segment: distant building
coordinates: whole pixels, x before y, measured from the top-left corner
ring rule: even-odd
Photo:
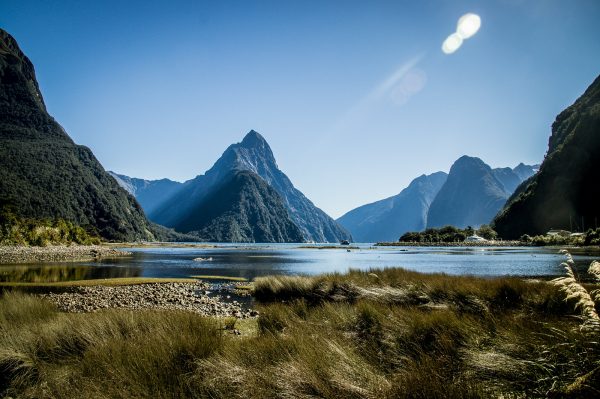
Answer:
[[[484,242],[489,241],[484,238],[475,234],[474,235],[468,236],[465,240],[465,242]]]

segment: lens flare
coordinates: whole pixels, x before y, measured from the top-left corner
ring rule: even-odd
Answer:
[[[427,76],[425,72],[417,68],[415,68],[408,71],[398,84],[390,93],[390,97],[395,104],[400,106],[406,104],[410,99],[412,97],[421,91],[425,87],[427,80]]]
[[[449,35],[443,43],[442,46],[442,51],[446,54],[451,54],[453,53],[460,48],[463,42],[463,38],[457,33],[452,33],[454,34]]]
[[[457,25],[457,29],[456,33],[463,39],[467,39],[471,37],[477,33],[480,28],[481,24],[481,18],[477,15],[472,13],[468,13],[459,18]]]

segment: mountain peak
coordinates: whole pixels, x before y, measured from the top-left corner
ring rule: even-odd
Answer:
[[[248,148],[252,147],[263,146],[265,145],[268,146],[268,144],[264,138],[264,137],[254,130],[250,130],[243,139],[241,143],[240,142],[241,146]]]
[[[459,164],[465,164],[469,165],[474,164],[479,164],[477,165],[485,164],[480,158],[467,155],[463,155],[454,162],[454,165]]]
[[[495,175],[491,167],[478,158],[465,155],[461,157],[452,165],[446,181],[432,202],[428,213],[427,227],[439,227],[450,225],[463,228],[470,225],[477,226],[490,221],[504,204],[508,197],[504,185]],[[501,173],[497,169],[496,174]]]
[[[10,98],[14,100],[5,106],[5,108],[12,107],[15,103],[19,103],[20,107],[37,108],[46,113],[46,108],[36,79],[34,67],[28,57],[23,53],[14,37],[4,30],[0,28],[0,75],[2,79],[0,87],[0,98]]]
[[[258,132],[252,130],[246,134],[241,142],[229,146],[223,154],[205,174],[185,183],[181,190],[168,201],[162,204],[151,216],[157,223],[176,228],[195,212],[194,207],[206,200],[207,196],[219,188],[222,183],[233,173],[243,171],[251,172],[257,176],[280,195],[284,205],[292,220],[302,232],[303,239],[321,242],[338,242],[343,239],[351,240],[351,235],[295,188],[287,176],[279,169],[272,151],[267,142]]]

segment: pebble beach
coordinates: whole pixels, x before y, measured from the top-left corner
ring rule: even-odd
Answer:
[[[55,246],[38,247],[30,246],[0,246],[0,264],[36,263],[43,262],[78,261],[93,260],[102,258],[115,257],[130,256],[131,252],[122,251],[99,245],[57,245]]]
[[[221,295],[209,295],[210,291],[214,289],[213,285],[200,281],[195,283],[162,283],[116,286],[86,286],[74,287],[67,292],[42,294],[40,296],[54,303],[61,311],[78,313],[93,312],[105,309],[121,309],[138,310],[151,309],[189,311],[207,316],[249,318],[257,316],[258,312],[247,308],[235,300],[225,301]]]

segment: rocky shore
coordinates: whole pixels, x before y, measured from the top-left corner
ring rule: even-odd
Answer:
[[[86,286],[74,287],[67,292],[42,294],[40,296],[51,301],[62,311],[80,313],[119,308],[133,310],[152,309],[189,311],[208,316],[248,318],[255,317],[259,314],[235,300],[227,301],[220,295],[213,296],[208,294],[216,287],[204,282],[195,283],[161,283],[118,286]]]
[[[107,247],[98,245],[91,245],[87,246],[79,245],[59,245],[55,246],[40,247],[26,246],[0,246],[0,264],[28,263],[47,262],[72,261],[80,261],[93,260],[102,258],[127,256],[131,255],[131,252],[122,251]]]

